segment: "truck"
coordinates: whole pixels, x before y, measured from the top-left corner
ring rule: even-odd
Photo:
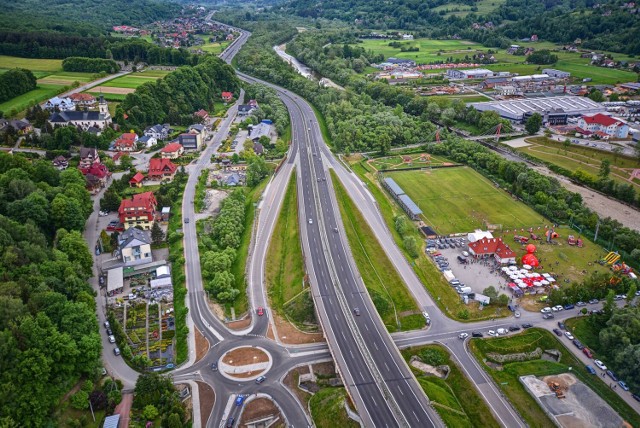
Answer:
[[[461,287],[459,290],[459,294],[468,294],[472,292],[472,291],[471,287]]]
[[[443,273],[444,276],[447,281],[450,282],[455,279],[455,276],[451,270],[444,270]]]

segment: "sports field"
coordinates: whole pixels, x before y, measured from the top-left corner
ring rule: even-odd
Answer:
[[[456,167],[421,171],[402,171],[389,174],[423,212],[423,218],[426,223],[434,227],[438,233],[444,234],[469,232],[479,228],[484,228],[485,223],[500,224],[506,229],[516,227],[533,227],[548,224],[543,217],[524,204],[514,200],[505,192],[495,187],[491,182],[469,167]]]
[[[149,82],[153,82],[158,79],[165,76],[170,73],[170,71],[160,70],[147,70],[138,73],[134,73],[120,77],[104,83],[102,86],[108,87],[119,88],[134,89],[143,84]]]
[[[431,166],[437,166],[445,164],[451,164],[451,162],[444,158],[433,155],[423,154],[411,154],[409,155],[400,155],[377,158],[368,161],[369,165],[378,171],[385,170],[396,170],[408,168],[422,167],[427,168]]]

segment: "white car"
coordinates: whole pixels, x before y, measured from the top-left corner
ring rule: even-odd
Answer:
[[[112,335],[111,335],[108,337],[109,343],[115,343],[115,341],[116,341],[114,336]]]
[[[470,335],[467,333],[460,333],[458,337],[463,340],[465,339]]]
[[[514,315],[516,318],[520,318],[521,315],[519,311],[516,311],[514,314]]]
[[[497,336],[496,332],[493,330],[489,330],[488,333],[488,335],[493,337]]]
[[[564,333],[566,337],[570,340],[574,340],[574,336],[568,331],[564,331],[566,332]]]
[[[312,219],[308,219],[308,223],[311,224],[313,224],[313,220]]]
[[[603,363],[601,360],[595,359],[594,362],[595,365],[602,370],[607,370],[607,368]]]
[[[563,310],[563,307],[560,305],[556,305],[558,306],[555,306],[551,308],[553,312],[558,312]]]
[[[549,307],[545,307],[540,310],[540,312],[544,314],[546,313],[550,313],[552,310],[553,309]]]

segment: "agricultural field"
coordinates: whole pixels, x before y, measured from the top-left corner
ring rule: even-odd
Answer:
[[[633,72],[590,65],[590,58],[580,58],[580,53],[570,52],[560,50],[553,53],[559,57],[555,65],[547,65],[525,64],[526,56],[516,56],[507,54],[503,48],[493,54],[499,63],[480,66],[495,71],[507,71],[523,75],[538,73],[544,68],[553,68],[569,72],[579,81],[587,77],[592,79],[591,84],[613,84],[637,80],[637,74]],[[419,63],[427,63],[446,60],[446,58],[463,59],[467,56],[471,59],[474,53],[486,52],[491,49],[475,42],[462,40],[450,40],[416,39],[412,41],[396,41],[407,47],[419,47],[419,52],[403,52],[398,48],[389,46],[390,40],[372,39],[360,40],[359,45],[376,53],[380,53],[387,57],[393,57],[411,59]],[[560,47],[550,42],[541,42],[525,43],[519,42],[522,46],[533,47],[537,50],[544,49],[556,49]],[[613,55],[615,60],[634,60],[626,55],[603,51],[602,53]],[[441,7],[450,8],[451,4]],[[368,69],[367,73],[372,73]]]
[[[456,167],[419,171],[405,171],[389,174],[423,211],[423,220],[441,234],[468,232],[484,227],[486,223],[501,224],[504,229],[537,227],[547,224],[544,218],[522,203],[514,200],[506,193],[469,167]]]
[[[633,426],[638,426],[640,422],[640,416],[625,402],[604,382],[597,376],[592,375],[587,372],[584,364],[577,359],[559,340],[548,331],[542,329],[532,328],[518,334],[501,337],[484,339],[472,339],[468,345],[474,356],[492,378],[530,427],[551,427],[555,426],[549,418],[520,382],[519,378],[526,375],[543,376],[554,375],[569,372],[589,387],[610,405],[618,414],[624,418]],[[560,359],[533,357],[526,361],[518,361],[503,363],[498,362],[492,355],[496,354],[505,355],[534,352],[538,348],[545,350],[560,350]]]
[[[196,50],[200,49],[208,53],[217,54],[221,53],[231,42],[224,40],[217,42],[208,42],[210,35],[196,35],[204,41],[204,45],[194,46],[189,49],[192,50]]]
[[[33,72],[45,72],[50,73],[60,71],[62,70],[62,60],[56,59],[41,59],[23,58],[10,56],[0,55],[0,70],[3,70],[15,68],[22,68],[30,70]],[[36,77],[40,77],[37,74]]]
[[[107,82],[100,86],[92,89],[93,92],[99,92],[115,94],[126,94],[132,92],[134,92],[137,87],[145,83],[154,81],[165,76],[170,73],[170,71],[162,70],[145,70],[145,71],[134,73],[117,78]]]
[[[636,179],[633,182],[628,180],[633,169],[640,168],[640,161],[636,159],[631,158],[609,152],[572,144],[565,148],[562,143],[555,140],[544,137],[532,137],[525,141],[531,145],[524,147],[517,148],[517,150],[546,162],[557,165],[570,171],[575,171],[579,169],[595,177],[598,176],[599,171],[602,160],[607,159],[611,162],[610,167],[611,171],[609,177],[619,183],[626,184],[633,183],[637,192],[640,191],[640,180]]]

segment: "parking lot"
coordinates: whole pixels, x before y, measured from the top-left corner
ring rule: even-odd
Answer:
[[[441,271],[450,270],[459,282],[461,287],[469,287],[472,293],[482,293],[484,289],[493,285],[500,294],[507,294],[510,298],[512,294],[508,292],[506,288],[506,281],[500,274],[499,265],[496,264],[493,258],[476,260],[473,256],[464,257],[464,254],[468,254],[467,240],[465,236],[456,238],[448,238],[438,246],[438,241],[432,240],[428,240],[428,249],[431,242],[436,245],[432,247],[441,255],[434,257],[434,261]],[[466,259],[466,263],[462,262],[458,257]]]

